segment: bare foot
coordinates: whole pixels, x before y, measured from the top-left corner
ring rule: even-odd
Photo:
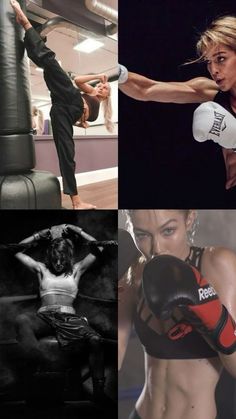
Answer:
[[[96,206],[93,205],[82,201],[81,200],[79,196],[80,195],[75,195],[71,196],[71,197],[73,208],[74,210],[78,209],[82,210],[87,209],[96,209]]]
[[[31,25],[27,17],[22,10],[20,4],[15,0],[10,0],[10,3],[12,7],[14,10],[16,17],[16,21],[20,24],[21,24],[25,29],[27,25],[27,27],[31,27]]]

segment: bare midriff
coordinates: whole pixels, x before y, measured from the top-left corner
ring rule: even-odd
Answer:
[[[41,297],[41,306],[59,305],[66,306],[71,306],[72,308],[74,299],[73,297],[57,294],[51,294],[49,295],[48,295]]]
[[[221,364],[218,358],[186,360],[161,360],[145,355],[146,376],[143,391],[136,404],[136,408],[139,415],[142,419],[216,419],[216,408],[214,395],[216,386],[220,376],[221,370]]]

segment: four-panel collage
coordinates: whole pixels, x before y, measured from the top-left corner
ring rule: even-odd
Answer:
[[[0,232],[0,418],[92,419],[236,419],[236,236],[236,6],[234,0],[66,0],[0,0]]]

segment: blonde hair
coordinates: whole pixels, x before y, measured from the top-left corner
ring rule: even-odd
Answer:
[[[209,48],[218,44],[222,44],[235,51],[236,53],[236,17],[232,16],[224,16],[218,18],[212,22],[208,28],[202,33],[199,40],[196,45],[197,52],[199,57],[196,61],[204,61],[204,55]]]
[[[107,130],[112,133],[114,130],[115,125],[112,120],[112,113],[113,115],[112,106],[111,97],[110,92],[111,94],[111,88],[109,83],[109,95],[102,101],[102,105],[104,118],[104,124]]]
[[[34,105],[32,107],[32,126],[37,130],[37,134],[42,135],[42,134],[44,131],[44,116],[42,111]]]

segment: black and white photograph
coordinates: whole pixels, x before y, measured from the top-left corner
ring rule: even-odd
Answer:
[[[117,211],[32,211],[17,211],[6,211],[1,213],[0,222],[1,239],[0,244],[0,291],[0,395],[1,417],[8,418],[18,417],[73,418],[83,417],[90,418],[116,417],[117,408]]]

